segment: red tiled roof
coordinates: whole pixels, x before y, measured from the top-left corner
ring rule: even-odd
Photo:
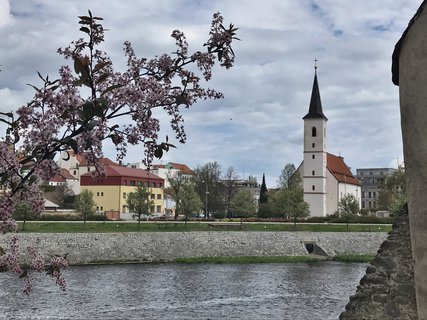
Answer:
[[[64,168],[61,168],[60,171],[60,175],[67,180],[78,180],[73,176],[72,176],[68,170]]]
[[[112,177],[115,176],[123,177],[142,178],[162,180],[163,181],[164,179],[147,171],[142,169],[132,168],[121,166],[106,166],[104,167],[106,176]],[[92,176],[92,173],[89,172],[82,175],[83,176]]]
[[[339,157],[329,153],[327,153],[327,168],[331,173],[339,182],[356,185],[361,185],[360,181],[356,178],[354,177],[349,168],[344,162],[344,158],[343,157]]]
[[[68,180],[77,180],[76,178],[71,175],[67,169],[61,168],[59,173],[57,174],[48,181],[53,182],[65,182]]]
[[[194,173],[187,165],[183,164],[176,163],[170,162],[167,164],[170,165],[172,168],[180,170],[183,174],[192,175],[194,175]]]
[[[86,157],[86,156],[88,153],[87,152],[83,152],[79,154],[75,154],[74,151],[70,150],[68,150],[70,157],[75,157],[77,161],[78,161],[80,166],[87,166],[88,164]],[[119,165],[108,158],[104,157],[100,159],[98,159],[100,165],[102,166],[106,166],[111,165],[115,166]]]

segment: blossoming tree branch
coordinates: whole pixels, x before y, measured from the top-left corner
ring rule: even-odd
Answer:
[[[172,145],[167,140],[160,143],[158,135],[160,127],[159,120],[152,115],[153,108],[162,108],[170,117],[170,124],[179,142],[184,143],[186,139],[180,107],[187,108],[202,99],[218,99],[223,97],[222,93],[210,88],[203,88],[201,80],[209,81],[212,76],[212,69],[216,62],[227,69],[233,66],[234,54],[231,44],[236,38],[236,29],[232,24],[224,28],[222,15],[214,13],[208,40],[204,45],[204,51],[190,53],[185,35],[176,29],[171,35],[176,45],[176,51],[171,54],[163,54],[151,59],[138,57],[129,41],[124,43],[124,53],[127,60],[127,70],[123,72],[116,71],[107,53],[97,49],[104,40],[104,29],[101,23],[103,19],[95,16],[89,11],[87,16],[79,16],[80,30],[85,37],[72,42],[68,47],[58,49],[58,53],[71,62],[72,67],[66,65],[59,68],[59,79],[53,80],[40,74],[41,85],[32,86],[35,90],[34,98],[15,112],[0,113],[0,121],[7,125],[6,136],[0,139],[0,184],[5,191],[0,195],[0,230],[3,234],[17,231],[17,224],[11,216],[15,209],[24,202],[32,212],[39,213],[44,209],[44,200],[39,185],[54,176],[60,170],[54,160],[62,151],[72,150],[77,154],[85,152],[88,163],[97,167],[98,174],[102,174],[102,167],[97,165],[97,159],[103,158],[102,145],[105,140],[110,140],[116,147],[118,161],[125,157],[128,145],[139,145],[145,153],[145,162],[150,163],[154,157],[160,158]],[[25,292],[31,292],[31,271],[45,272],[55,278],[59,286],[64,290],[66,285],[61,270],[68,267],[66,257],[56,256],[48,261],[47,257],[40,256],[34,248],[26,248],[31,264],[22,266],[18,256],[24,252],[19,249],[17,236],[11,238],[9,248],[0,248],[0,272],[12,271],[27,281]]]

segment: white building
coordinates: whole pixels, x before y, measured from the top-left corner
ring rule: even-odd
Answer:
[[[172,162],[170,162],[165,165],[163,164],[155,164],[151,165],[150,172],[164,179],[164,206],[166,214],[174,214],[176,208],[176,204],[174,199],[170,194],[170,190],[171,186],[168,178],[176,178],[180,173],[184,179],[190,179],[194,174],[192,170],[186,165]],[[146,166],[142,163],[130,163],[126,165],[129,166],[127,167],[146,169]]]
[[[361,191],[361,186],[359,181],[354,177],[349,168],[345,163],[343,157],[327,153],[326,145],[327,133],[326,126],[328,118],[323,114],[317,78],[317,73],[315,73],[310,104],[308,113],[303,117],[304,123],[304,159],[297,171],[302,175],[304,194],[304,199],[309,205],[311,216],[324,216],[333,214],[338,211],[338,204],[341,198],[347,194],[353,194],[360,203]]]

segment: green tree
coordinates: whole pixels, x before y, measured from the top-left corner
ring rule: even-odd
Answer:
[[[407,203],[406,180],[405,172],[403,167],[399,166],[397,170],[394,173],[387,177],[385,182],[383,186],[379,192],[378,199],[378,208],[381,210],[387,210],[394,214],[398,214],[402,210],[403,206]]]
[[[304,218],[309,215],[309,208],[308,204],[304,201],[303,197],[304,193],[302,187],[292,188],[282,189],[278,191],[273,195],[272,204],[276,212],[284,217],[291,219],[294,223],[294,230],[296,230],[296,223],[298,219]]]
[[[185,227],[186,229],[188,217],[195,213],[199,213],[203,206],[203,204],[192,183],[187,183],[182,185],[177,195],[176,200],[176,209],[177,213],[185,215]]]
[[[233,216],[241,218],[241,225],[243,228],[243,218],[246,217],[255,215],[256,211],[256,202],[253,197],[249,190],[244,188],[240,188],[237,192],[235,196],[231,202],[231,209],[233,213]]]
[[[178,211],[176,209],[177,197],[181,189],[184,184],[188,183],[188,179],[180,170],[175,176],[167,175],[168,183],[169,181],[170,187],[165,189],[164,188],[164,193],[170,196],[175,202],[175,212],[174,219],[177,219],[178,215]]]
[[[92,191],[84,188],[76,198],[75,201],[75,207],[77,212],[83,217],[84,223],[84,230],[86,227],[86,222],[88,217],[95,214],[95,206],[96,206],[95,202],[93,198],[94,195]]]
[[[295,167],[294,164],[289,163],[288,162],[282,170],[278,182],[279,188],[284,189],[289,189],[298,188],[301,186],[302,180],[301,175],[297,172]]]
[[[258,201],[259,204],[263,204],[268,202],[268,198],[267,191],[268,191],[266,185],[265,178],[265,174],[263,174],[262,181],[260,189],[260,193]]]
[[[216,162],[210,162],[202,166],[199,166],[192,171],[194,172],[193,181],[195,185],[196,192],[198,193],[204,204],[205,212],[206,218],[209,213],[218,214],[224,214],[225,210],[224,197],[224,186],[221,180],[222,173],[220,164]]]
[[[347,226],[347,232],[349,228],[349,222],[355,217],[356,217],[359,212],[360,209],[358,200],[356,198],[353,194],[346,194],[340,199],[338,207],[339,209],[339,215],[343,218],[345,219]]]
[[[31,211],[30,207],[27,203],[23,202],[22,203],[15,207],[15,209],[12,215],[13,219],[23,221],[22,230],[25,230],[25,227],[26,221],[30,220],[34,220],[39,215]]]
[[[147,187],[143,186],[138,186],[136,191],[129,193],[127,197],[127,205],[130,212],[135,212],[138,216],[138,230],[140,227],[141,215],[145,214],[149,215],[150,213],[151,215],[150,208],[154,203],[150,198],[150,193]]]
[[[235,170],[234,171],[234,167],[230,166],[226,171],[223,176],[224,192],[225,208],[227,212],[227,216],[230,217],[229,215],[231,211],[231,202],[237,191],[237,188],[236,183],[238,178],[239,178]]]

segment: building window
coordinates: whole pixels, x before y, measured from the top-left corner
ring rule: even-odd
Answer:
[[[141,187],[142,187],[142,182],[140,181],[138,181],[138,186]]]
[[[150,195],[151,199],[155,199],[155,194],[152,194]]]
[[[130,186],[135,186],[136,184],[134,180],[131,180],[130,182]]]
[[[157,211],[156,209],[157,212],[161,212],[161,207],[159,204],[157,207]]]
[[[90,167],[87,167],[87,172],[90,172]]]
[[[156,183],[154,182],[152,182],[152,187],[156,188],[154,187],[156,187]]]
[[[103,211],[103,206],[99,207],[101,208],[101,211]]]
[[[77,174],[76,170],[73,170],[73,175],[76,175]]]
[[[373,192],[373,198],[376,198],[376,192]]]
[[[315,148],[315,143],[312,143],[312,147]]]
[[[123,213],[126,213],[126,205],[123,205],[122,210]]]
[[[312,137],[316,137],[316,132],[317,134],[316,130],[316,127],[312,127]]]
[[[365,201],[362,201],[362,208],[365,208]]]
[[[362,198],[365,198],[365,193],[366,192],[362,191]],[[364,203],[363,201],[362,204]]]
[[[99,211],[99,207],[97,205],[96,210]]]
[[[368,197],[371,198],[372,197],[372,193],[370,192],[368,192]]]
[[[313,159],[315,159],[315,155],[313,153],[312,158]]]
[[[315,171],[313,169],[312,173],[313,177],[315,175]]]
[[[101,192],[101,196],[104,196],[104,194],[105,193]]]
[[[315,188],[315,185],[312,185],[312,189],[314,192]]]
[[[98,191],[96,195],[99,196],[100,194]]]
[[[158,187],[159,185],[159,188],[162,188],[162,183],[159,183]]]
[[[360,172],[360,176],[363,176],[364,175],[363,172]]]
[[[123,185],[127,185],[127,180],[124,180],[123,183]]]
[[[369,175],[372,176],[373,174],[373,172],[369,172]]]
[[[126,193],[124,191],[123,195],[123,199],[126,199]]]
[[[161,194],[157,194],[157,198],[158,200],[162,199],[162,195]]]
[[[147,188],[149,187],[149,183],[147,181],[145,184],[146,189]]]
[[[153,204],[150,208],[150,212],[153,213],[154,213],[155,207]]]

